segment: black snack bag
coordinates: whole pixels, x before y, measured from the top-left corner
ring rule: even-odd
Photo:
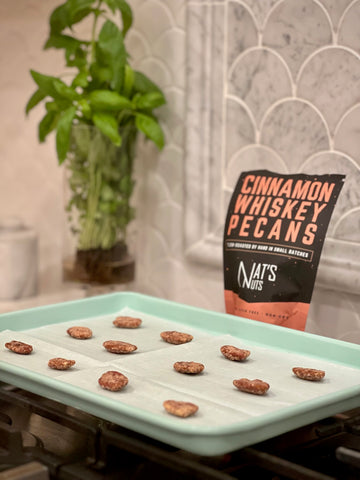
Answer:
[[[321,253],[326,233],[331,216],[346,176],[333,174],[323,175],[313,175],[301,174],[285,175],[263,170],[255,170],[241,173],[229,204],[224,232],[223,255],[225,304],[227,313],[304,331]]]

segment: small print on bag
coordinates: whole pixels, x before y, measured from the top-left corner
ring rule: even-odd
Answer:
[[[225,305],[227,313],[251,319],[283,326],[304,331],[322,248],[331,216],[345,179],[345,175],[332,174],[322,175],[309,175],[303,174],[285,175],[263,170],[242,172],[239,178],[229,204],[224,232],[223,255]]]

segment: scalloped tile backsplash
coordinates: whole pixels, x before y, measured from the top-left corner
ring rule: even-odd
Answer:
[[[221,168],[209,162],[201,187],[192,199],[195,206],[203,192],[219,192],[226,200],[241,170],[255,167],[286,171],[345,172],[349,180],[345,186],[331,225],[331,235],[338,239],[360,243],[360,151],[359,134],[360,106],[360,0],[237,0],[131,0],[135,21],[133,30],[129,33],[128,44],[134,66],[158,82],[165,92],[169,103],[160,111],[168,143],[160,155],[149,143],[139,144],[136,166],[137,185],[134,199],[137,209],[137,219],[133,227],[137,244],[137,291],[215,310],[224,311],[222,269],[190,261],[184,254],[184,216],[195,227],[198,217],[191,208],[185,208],[188,189],[185,166],[188,170],[186,142],[203,143],[201,125],[190,125],[186,122],[190,97],[194,110],[202,108],[187,79],[203,66],[187,61],[200,46],[190,37],[189,18],[205,7],[212,18],[213,49],[222,71],[216,68],[201,73],[211,77],[215,94],[210,114],[214,125],[223,132],[221,154],[217,156],[217,145],[207,153],[212,162],[221,162]],[[60,73],[61,57],[59,52],[41,51],[47,32],[48,14],[61,2],[57,0],[18,0],[0,2],[0,51],[3,67],[0,73],[1,126],[0,135],[0,217],[8,215],[20,216],[37,229],[39,237],[39,277],[42,291],[53,290],[60,286],[64,226],[62,194],[63,185],[62,172],[57,164],[52,138],[44,145],[38,145],[36,128],[41,112],[35,112],[26,120],[23,109],[34,87],[28,69],[33,68],[51,74]],[[360,295],[315,287],[308,322],[309,331],[360,343]],[[224,117],[215,116],[219,106]],[[196,20],[201,26],[203,19],[200,14]]]

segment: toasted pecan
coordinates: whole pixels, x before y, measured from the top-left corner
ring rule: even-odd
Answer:
[[[245,349],[241,349],[234,346],[229,345],[225,345],[220,348],[220,350],[224,357],[230,360],[235,361],[242,361],[246,360],[249,356],[250,355],[250,351]]]
[[[257,395],[263,395],[267,392],[270,387],[268,383],[258,379],[250,380],[246,378],[240,378],[242,379],[237,379],[233,381],[233,385],[241,391]]]
[[[165,331],[160,334],[160,335],[162,339],[168,343],[174,344],[177,345],[187,343],[193,340],[193,336],[189,334],[176,331]]]
[[[13,340],[10,342],[5,343],[5,347],[12,351],[12,352],[23,355],[27,355],[31,353],[33,349],[32,345],[19,341]]]
[[[137,350],[137,346],[126,342],[114,340],[109,340],[104,342],[103,343],[103,347],[107,350],[112,353],[119,354],[127,354]]]
[[[311,368],[295,367],[292,370],[295,375],[299,378],[304,380],[313,381],[319,381],[323,379],[325,375],[325,371]]]
[[[205,368],[203,364],[198,362],[190,361],[177,361],[179,362],[175,362],[173,366],[176,371],[180,373],[191,374],[196,374],[201,373],[204,369]]]
[[[54,358],[53,358],[48,361],[48,366],[53,369],[60,370],[66,370],[72,367],[76,363],[75,360],[71,360],[58,357]]]
[[[104,389],[112,391],[118,391],[125,387],[128,383],[128,378],[123,374],[117,371],[108,371],[103,373],[98,380],[99,385]]]
[[[75,326],[68,329],[67,328],[67,333],[72,337],[78,339],[87,339],[91,338],[93,334],[91,329],[87,327],[79,326]]]
[[[137,318],[129,316],[118,316],[113,322],[114,326],[118,328],[128,328],[130,329],[139,328],[143,321],[139,318]]]
[[[198,410],[199,407],[195,404],[188,402],[172,400],[167,400],[162,403],[166,411],[171,414],[180,417],[185,418],[195,414]]]

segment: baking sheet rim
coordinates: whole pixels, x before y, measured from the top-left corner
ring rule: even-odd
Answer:
[[[30,314],[34,312],[45,312],[53,309],[76,306],[83,304],[89,304],[119,298],[125,300],[124,304],[117,305],[113,312],[107,312],[106,314],[114,313],[122,308],[127,307],[147,313],[144,307],[143,302],[154,303],[176,310],[180,309],[186,312],[198,313],[206,316],[214,320],[226,316],[230,323],[235,322],[241,322],[244,327],[248,327],[253,331],[269,332],[276,333],[276,337],[281,338],[284,340],[294,338],[304,341],[308,340],[312,343],[317,343],[324,344],[329,347],[345,348],[355,356],[360,353],[360,345],[345,341],[308,332],[293,329],[270,323],[253,320],[247,318],[194,306],[189,305],[132,291],[126,291],[122,292],[115,292],[45,305],[0,314],[0,320],[5,317],[12,318],[16,318],[23,314]],[[348,360],[340,360],[331,356],[324,357],[324,355],[316,352],[305,352],[299,349],[293,351],[300,354],[312,356],[314,358],[318,358],[353,368],[359,368],[359,366]],[[213,335],[226,333],[219,329],[207,329]],[[278,350],[287,351],[287,349],[277,344],[269,346]],[[16,331],[29,331],[44,324],[36,325],[31,328],[23,328]],[[264,345],[264,342],[258,342],[253,338],[249,339],[255,344]],[[231,330],[227,332],[228,335],[240,336]],[[203,329],[206,326],[196,324],[195,328]],[[192,325],[185,318],[182,322],[186,325]],[[63,319],[58,321],[47,323],[46,325],[53,323],[60,323],[64,321]],[[151,315],[160,316],[158,312],[150,312]],[[180,320],[174,318],[170,318],[171,321],[180,322]],[[103,315],[105,313],[98,313],[94,316]],[[135,304],[131,303],[135,299]]]

